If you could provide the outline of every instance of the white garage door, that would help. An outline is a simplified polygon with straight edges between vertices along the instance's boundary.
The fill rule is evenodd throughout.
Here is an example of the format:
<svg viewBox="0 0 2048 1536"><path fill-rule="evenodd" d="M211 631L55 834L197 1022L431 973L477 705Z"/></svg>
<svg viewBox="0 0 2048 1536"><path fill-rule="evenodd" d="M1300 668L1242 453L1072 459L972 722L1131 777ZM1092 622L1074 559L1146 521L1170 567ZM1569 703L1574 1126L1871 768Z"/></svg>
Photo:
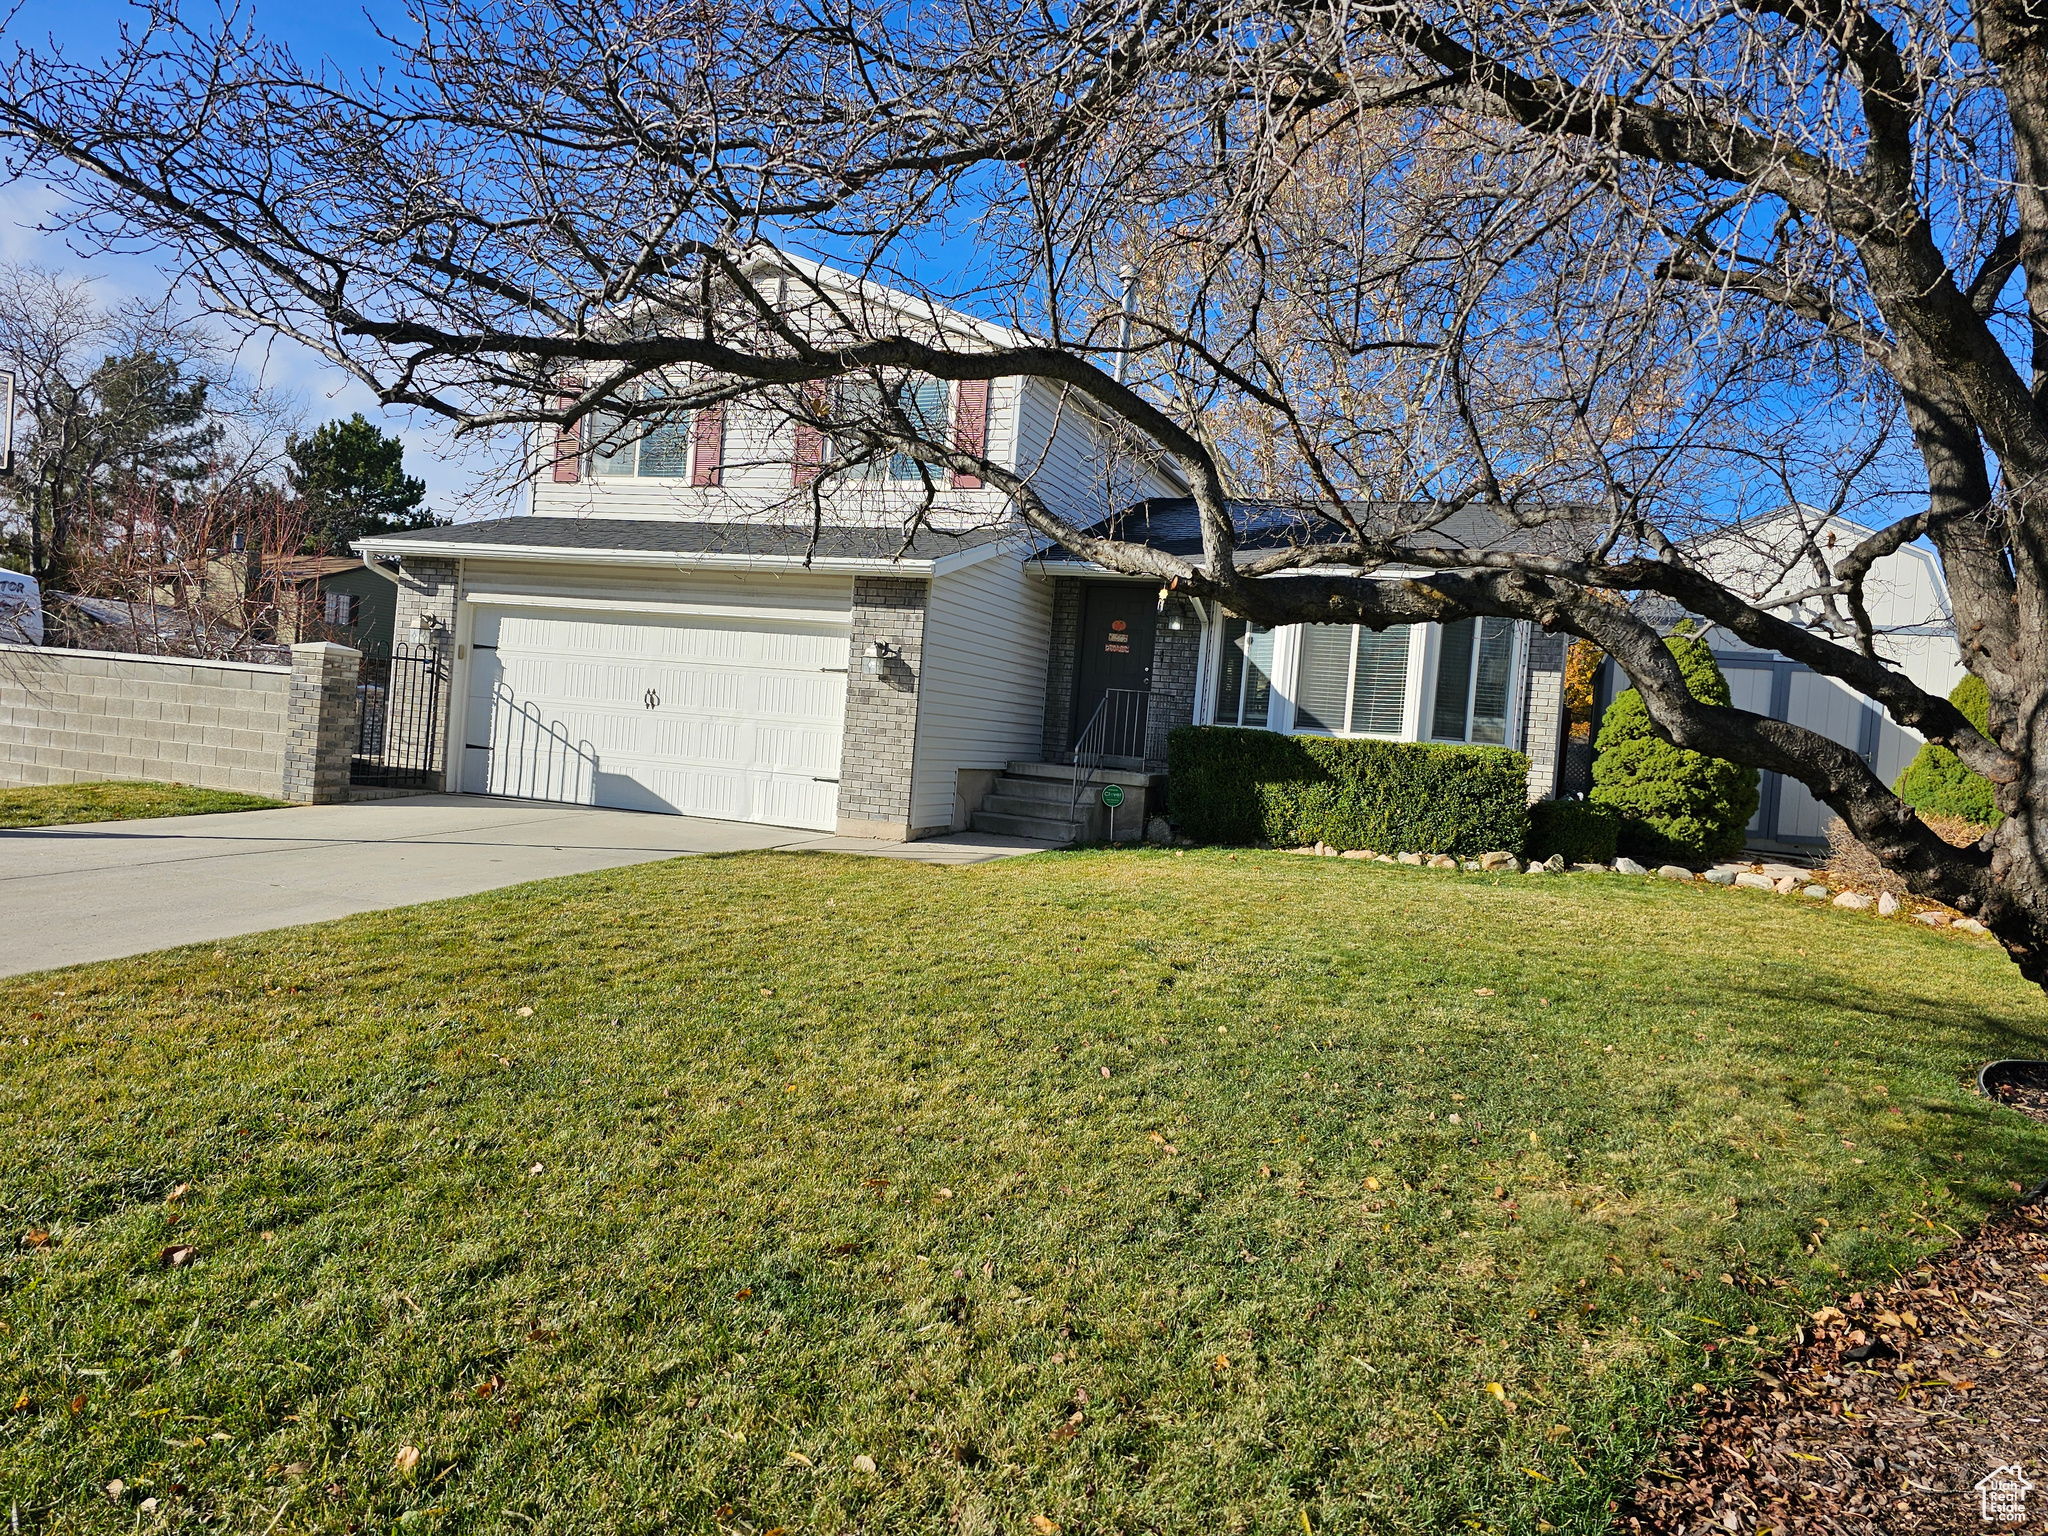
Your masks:
<svg viewBox="0 0 2048 1536"><path fill-rule="evenodd" d="M465 718L464 787L475 792L829 830L835 826L849 649L848 631L829 623L653 616L479 606L475 614Z"/></svg>

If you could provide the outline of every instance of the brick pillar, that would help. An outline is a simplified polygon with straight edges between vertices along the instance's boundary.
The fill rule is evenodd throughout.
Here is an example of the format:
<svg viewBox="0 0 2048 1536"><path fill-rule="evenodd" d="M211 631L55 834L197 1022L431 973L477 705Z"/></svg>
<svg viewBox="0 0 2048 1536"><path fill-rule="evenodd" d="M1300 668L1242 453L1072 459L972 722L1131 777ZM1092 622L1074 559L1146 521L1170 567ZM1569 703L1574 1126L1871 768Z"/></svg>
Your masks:
<svg viewBox="0 0 2048 1536"><path fill-rule="evenodd" d="M862 576L854 581L846 716L836 826L839 834L902 841L911 834L911 786L929 583L921 579ZM880 642L888 648L878 676L867 671L870 647Z"/></svg>
<svg viewBox="0 0 2048 1536"><path fill-rule="evenodd" d="M348 800L349 761L354 746L361 653L341 645L321 642L293 646L282 797L292 802L317 804L338 803Z"/></svg>
<svg viewBox="0 0 2048 1536"><path fill-rule="evenodd" d="M1523 712L1523 748L1529 760L1528 793L1531 802L1552 797L1558 792L1558 779L1564 740L1564 678L1568 635L1547 633L1532 625L1528 632L1528 670Z"/></svg>

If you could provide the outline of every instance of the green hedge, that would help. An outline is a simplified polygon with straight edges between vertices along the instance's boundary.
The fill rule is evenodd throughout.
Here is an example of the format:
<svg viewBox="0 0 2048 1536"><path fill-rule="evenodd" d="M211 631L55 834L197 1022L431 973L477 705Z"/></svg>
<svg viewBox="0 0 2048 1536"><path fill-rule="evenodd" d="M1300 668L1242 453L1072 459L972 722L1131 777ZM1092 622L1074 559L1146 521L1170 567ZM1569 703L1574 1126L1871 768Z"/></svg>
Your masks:
<svg viewBox="0 0 2048 1536"><path fill-rule="evenodd" d="M1202 842L1296 846L1320 841L1340 848L1473 855L1488 851L1522 852L1528 839L1527 758L1511 749L1287 736L1265 731L1222 727L1183 727L1169 735L1169 815L1177 830Z"/></svg>
<svg viewBox="0 0 2048 1536"><path fill-rule="evenodd" d="M1531 827L1530 858L1540 860L1561 854L1567 863L1611 863L1616 856L1623 818L1610 807L1577 800L1550 800L1538 802L1530 807Z"/></svg>

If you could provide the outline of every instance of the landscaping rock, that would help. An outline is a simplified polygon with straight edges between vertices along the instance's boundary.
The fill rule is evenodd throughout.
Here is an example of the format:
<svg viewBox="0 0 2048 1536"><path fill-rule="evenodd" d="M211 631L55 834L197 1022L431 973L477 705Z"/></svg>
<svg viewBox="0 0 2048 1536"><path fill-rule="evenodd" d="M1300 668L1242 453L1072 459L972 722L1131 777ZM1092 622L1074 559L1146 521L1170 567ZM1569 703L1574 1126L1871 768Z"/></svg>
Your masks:
<svg viewBox="0 0 2048 1536"><path fill-rule="evenodd" d="M1543 862L1543 867L1551 873L1563 873L1567 867L1566 862L1561 854L1555 853Z"/></svg>
<svg viewBox="0 0 2048 1536"><path fill-rule="evenodd" d="M1153 816L1146 824L1145 837L1148 842L1160 846L1170 846L1173 836L1171 826L1163 816Z"/></svg>
<svg viewBox="0 0 2048 1536"><path fill-rule="evenodd" d="M1733 886L1738 878L1737 872L1731 869L1721 868L1708 869L1703 878L1709 883L1721 886Z"/></svg>
<svg viewBox="0 0 2048 1536"><path fill-rule="evenodd" d="M1966 917L1955 921L1952 926L1956 930L1979 936L1984 936L1988 934L1988 930L1982 923L1975 919Z"/></svg>
<svg viewBox="0 0 2048 1536"><path fill-rule="evenodd" d="M1482 864L1477 860L1464 860L1461 866L1466 872L1480 872L1483 868Z"/></svg>
<svg viewBox="0 0 2048 1536"><path fill-rule="evenodd" d="M1804 868L1778 863L1768 863L1761 866L1761 873L1774 881L1791 879L1796 882L1809 878L1810 872Z"/></svg>
<svg viewBox="0 0 2048 1536"><path fill-rule="evenodd" d="M1497 850L1482 853L1479 861L1482 869L1489 871L1505 869L1520 869L1520 862L1516 856L1505 851Z"/></svg>
<svg viewBox="0 0 2048 1536"><path fill-rule="evenodd" d="M1735 875L1734 884L1741 888L1770 891L1775 889L1775 883L1762 874L1745 871Z"/></svg>
<svg viewBox="0 0 2048 1536"><path fill-rule="evenodd" d="M1614 865L1615 872L1627 875L1645 875L1650 872L1647 868L1631 858L1623 856L1616 858Z"/></svg>
<svg viewBox="0 0 2048 1536"><path fill-rule="evenodd" d="M1812 899L1826 899L1830 893L1827 887L1816 884L1811 884L1804 887L1801 891L1802 896Z"/></svg>
<svg viewBox="0 0 2048 1536"><path fill-rule="evenodd" d="M1419 866L1425 863L1424 855L1414 852L1403 851L1397 855L1398 862L1404 865Z"/></svg>
<svg viewBox="0 0 2048 1536"><path fill-rule="evenodd" d="M1694 874L1688 869L1678 866L1669 864L1660 867L1656 872L1657 876L1669 880L1691 882Z"/></svg>
<svg viewBox="0 0 2048 1536"><path fill-rule="evenodd" d="M1546 876L1557 872L1549 868L1547 864L1539 863L1532 863L1523 871L1526 875L1535 876Z"/></svg>
<svg viewBox="0 0 2048 1536"><path fill-rule="evenodd" d="M1458 862L1455 858L1441 854L1430 856L1427 862L1429 868L1442 869L1454 869L1458 868Z"/></svg>
<svg viewBox="0 0 2048 1536"><path fill-rule="evenodd" d="M1876 903L1876 909L1879 915L1885 917L1890 917L1896 914L1900 908L1900 904L1895 895L1889 891L1883 891L1878 897Z"/></svg>
<svg viewBox="0 0 2048 1536"><path fill-rule="evenodd" d="M1394 856L1386 854L1380 854L1375 857L1375 861L1385 864L1394 864L1398 862Z"/></svg>
<svg viewBox="0 0 2048 1536"><path fill-rule="evenodd" d="M1800 887L1801 877L1797 875L1785 875L1775 880L1771 888L1778 894L1791 894Z"/></svg>
<svg viewBox="0 0 2048 1536"><path fill-rule="evenodd" d="M1609 866L1599 863L1579 863L1570 867L1574 870L1585 873L1606 873L1611 872Z"/></svg>
<svg viewBox="0 0 2048 1536"><path fill-rule="evenodd" d="M1951 919L1944 913L1936 911L1925 911L1915 914L1914 920L1931 927L1946 927L1950 925Z"/></svg>
<svg viewBox="0 0 2048 1536"><path fill-rule="evenodd" d="M1872 906L1872 899L1868 896L1854 891L1844 891L1834 897L1832 904L1837 907L1849 910L1866 910Z"/></svg>
<svg viewBox="0 0 2048 1536"><path fill-rule="evenodd" d="M1374 856L1370 850L1346 850L1342 856L1347 859L1362 860L1371 860Z"/></svg>

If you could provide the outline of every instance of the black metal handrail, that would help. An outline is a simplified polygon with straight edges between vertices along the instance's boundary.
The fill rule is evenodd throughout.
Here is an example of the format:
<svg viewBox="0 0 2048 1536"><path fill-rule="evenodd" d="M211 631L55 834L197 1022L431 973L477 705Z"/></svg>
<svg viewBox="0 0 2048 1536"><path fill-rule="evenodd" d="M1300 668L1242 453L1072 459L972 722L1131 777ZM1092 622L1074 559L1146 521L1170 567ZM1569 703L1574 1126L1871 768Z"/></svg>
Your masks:
<svg viewBox="0 0 2048 1536"><path fill-rule="evenodd" d="M1106 689L1090 720L1076 739L1072 763L1073 774L1068 820L1077 820L1084 788L1093 782L1093 775L1107 758L1143 758L1149 711L1149 690Z"/></svg>

